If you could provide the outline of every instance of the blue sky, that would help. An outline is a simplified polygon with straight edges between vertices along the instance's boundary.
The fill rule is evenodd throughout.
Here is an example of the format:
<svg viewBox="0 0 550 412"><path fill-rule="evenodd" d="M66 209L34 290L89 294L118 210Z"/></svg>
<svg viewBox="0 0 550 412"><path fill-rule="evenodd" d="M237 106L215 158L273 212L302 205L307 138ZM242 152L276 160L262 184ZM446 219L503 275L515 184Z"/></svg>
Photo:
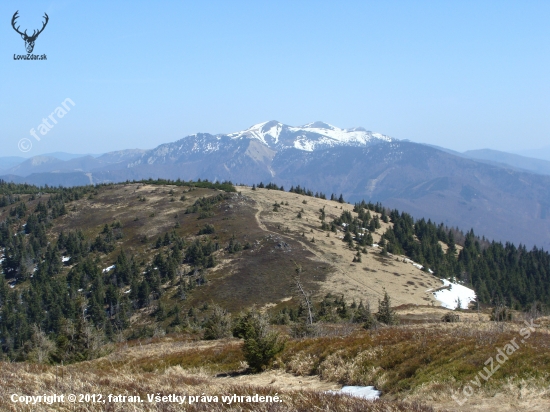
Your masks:
<svg viewBox="0 0 550 412"><path fill-rule="evenodd" d="M77 105L31 148L27 156L50 152L97 153L128 148L149 148L198 132L220 133L241 130L253 124L274 119L293 126L320 120L342 127L360 126L398 138L439 145L457 150L488 148L509 151L537 148L550 145L550 2L536 1L272 1L103 1L83 2L67 0L0 2L1 123L0 156L19 155L18 141L27 136L68 97ZM24 42L11 26L11 17L17 9L22 30L40 28L44 11L51 17L47 27L36 41L34 54L47 54L48 61L13 61L13 54L25 54Z"/></svg>

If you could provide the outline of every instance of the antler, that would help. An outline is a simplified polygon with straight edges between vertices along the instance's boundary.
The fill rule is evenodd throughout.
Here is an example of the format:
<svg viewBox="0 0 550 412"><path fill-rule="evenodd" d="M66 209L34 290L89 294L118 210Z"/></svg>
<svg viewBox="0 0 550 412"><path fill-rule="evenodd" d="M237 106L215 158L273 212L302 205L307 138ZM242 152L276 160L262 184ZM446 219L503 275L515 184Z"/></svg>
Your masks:
<svg viewBox="0 0 550 412"><path fill-rule="evenodd" d="M20 30L19 32L19 25L16 29L15 25L16 23L16 19L20 16L18 16L18 11L16 11L13 16L12 19L12 26L17 33L23 36L27 36L26 31L26 29L24 33L23 34Z"/></svg>
<svg viewBox="0 0 550 412"><path fill-rule="evenodd" d="M34 30L32 35L28 37L27 30L23 33L19 30L20 25L17 28L15 27L16 21L19 16L18 15L18 11L16 11L12 18L12 26L16 32L28 39L36 39L41 32L43 31L47 24L49 20L47 13L43 16L45 18L45 22L43 22L43 27L39 30L38 31Z"/></svg>
<svg viewBox="0 0 550 412"><path fill-rule="evenodd" d="M33 31L33 36L31 36L36 38L42 31L43 31L47 24L49 20L47 13L45 13L45 16L43 16L45 19L45 23L44 21L43 26L36 34Z"/></svg>

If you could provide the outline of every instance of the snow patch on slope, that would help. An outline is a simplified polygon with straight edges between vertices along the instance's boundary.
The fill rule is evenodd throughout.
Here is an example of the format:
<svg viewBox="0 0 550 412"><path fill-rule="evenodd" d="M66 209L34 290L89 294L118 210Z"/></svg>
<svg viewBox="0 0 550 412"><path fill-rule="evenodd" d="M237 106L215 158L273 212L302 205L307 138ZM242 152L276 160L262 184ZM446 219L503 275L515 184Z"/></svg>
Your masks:
<svg viewBox="0 0 550 412"><path fill-rule="evenodd" d="M227 135L232 139L239 139L244 137L257 139L269 147L270 145L268 141L272 140L274 144L277 144L284 125L276 121L269 121L267 122L263 122L252 126L248 129L242 131L229 134Z"/></svg>
<svg viewBox="0 0 550 412"><path fill-rule="evenodd" d="M315 143L308 139L304 137L297 139L294 143L294 147L297 149L305 151L313 151L315 148Z"/></svg>
<svg viewBox="0 0 550 412"><path fill-rule="evenodd" d="M355 397L361 398L369 400L375 400L379 398L381 394L381 391L376 390L374 386L343 386L340 391L327 391L327 393L338 394L345 394L350 396Z"/></svg>
<svg viewBox="0 0 550 412"><path fill-rule="evenodd" d="M452 309L456 309L458 304L458 299L460 299L461 309L468 309L469 303L476 300L476 296L475 291L459 284L453 283L445 279L441 279L445 287L451 287L439 290L433 293L436 300L440 301L445 308Z"/></svg>

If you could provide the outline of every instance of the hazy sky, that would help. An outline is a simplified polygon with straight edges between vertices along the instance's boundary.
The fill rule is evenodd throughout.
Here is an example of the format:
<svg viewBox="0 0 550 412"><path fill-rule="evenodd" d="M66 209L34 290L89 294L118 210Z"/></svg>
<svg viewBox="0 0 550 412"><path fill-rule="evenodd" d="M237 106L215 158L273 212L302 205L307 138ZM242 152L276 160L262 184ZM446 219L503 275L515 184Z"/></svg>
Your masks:
<svg viewBox="0 0 550 412"><path fill-rule="evenodd" d="M360 126L401 139L434 144L457 150L488 148L508 151L535 148L550 145L550 2L546 1L299 1L74 1L68 0L23 2L3 0L0 4L1 107L0 156L23 155L17 147L21 138L30 138L34 146L25 156L58 151L78 153L97 153L127 148L149 148L198 132L220 133L237 131L266 120L278 120L291 126L321 120L343 128ZM47 61L15 61L13 54L26 54L23 39L11 28L11 18L17 9L19 13L18 25L30 32L41 27L43 12L48 13L50 21L35 43L34 54L47 54ZM38 143L28 132L39 124L68 97L76 104Z"/></svg>

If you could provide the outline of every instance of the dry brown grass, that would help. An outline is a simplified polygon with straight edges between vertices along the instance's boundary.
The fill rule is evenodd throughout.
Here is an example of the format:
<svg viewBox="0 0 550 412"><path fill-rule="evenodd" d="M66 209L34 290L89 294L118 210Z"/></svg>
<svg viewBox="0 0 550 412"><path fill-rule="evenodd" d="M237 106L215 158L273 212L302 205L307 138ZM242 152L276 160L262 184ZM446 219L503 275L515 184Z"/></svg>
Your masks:
<svg viewBox="0 0 550 412"><path fill-rule="evenodd" d="M171 367L161 372L151 373L129 373L113 368L109 370L95 368L93 363L63 368L63 379L57 368L23 364L2 364L0 370L0 410L5 411L173 411L223 411L227 410L240 411L307 411L316 410L384 412L410 411L425 412L433 411L431 407L422 406L416 402L407 403L398 401L384 400L373 402L345 396L327 394L318 391L298 390L281 390L276 387L253 385L238 385L201 377L191 376L182 367ZM139 395L144 403L95 403L87 402L72 404L67 402L50 406L43 404L28 406L11 403L10 396L14 394L36 396L40 394L101 394L105 396L109 394L132 396ZM148 403L147 394L167 395L171 394L200 396L204 394L210 396L218 396L220 403L201 402L190 405L181 405L174 403ZM282 400L278 403L250 403L245 402L228 405L221 402L221 396L234 394L251 396L255 394L277 396Z"/></svg>
<svg viewBox="0 0 550 412"><path fill-rule="evenodd" d="M14 393L33 395L48 393L86 393L139 395L145 400L148 393L188 395L280 394L284 402L277 404L254 404L228 405L198 403L183 410L227 410L304 411L309 410L424 411L431 410L419 404L428 404L440 410L460 411L473 410L486 411L497 410L510 411L547 410L550 400L547 380L550 375L550 337L547 328L532 335L499 371L474 394L462 408L451 399L452 391L459 389L481 370L486 359L517 335L521 324L505 324L502 329L489 322L465 322L456 324L433 323L384 328L372 332L356 330L350 334L295 340L289 340L274 369L258 375L244 374L245 365L240 351L241 341L234 339L208 342L195 340L193 336L173 336L121 345L106 357L92 361L61 367L26 364L0 364L0 410L110 410L162 411L182 410L178 405L170 404L108 405L81 404L72 409L67 405L50 409L43 405L26 409L11 403L8 396ZM325 390L336 389L342 384L373 385L383 391L383 401L372 403L356 399L325 394Z"/></svg>
<svg viewBox="0 0 550 412"><path fill-rule="evenodd" d="M162 338L155 342L147 343L136 342L130 347L126 348L122 345L118 350L105 357L92 362L97 371L103 369L109 370L113 368L131 373L152 372L158 372L174 367L181 367L188 371L199 374L204 373L208 374L229 372L241 369L244 361L241 349L242 341L235 339L212 341L191 341L187 339L178 339L174 337ZM80 367L81 364L75 366Z"/></svg>

